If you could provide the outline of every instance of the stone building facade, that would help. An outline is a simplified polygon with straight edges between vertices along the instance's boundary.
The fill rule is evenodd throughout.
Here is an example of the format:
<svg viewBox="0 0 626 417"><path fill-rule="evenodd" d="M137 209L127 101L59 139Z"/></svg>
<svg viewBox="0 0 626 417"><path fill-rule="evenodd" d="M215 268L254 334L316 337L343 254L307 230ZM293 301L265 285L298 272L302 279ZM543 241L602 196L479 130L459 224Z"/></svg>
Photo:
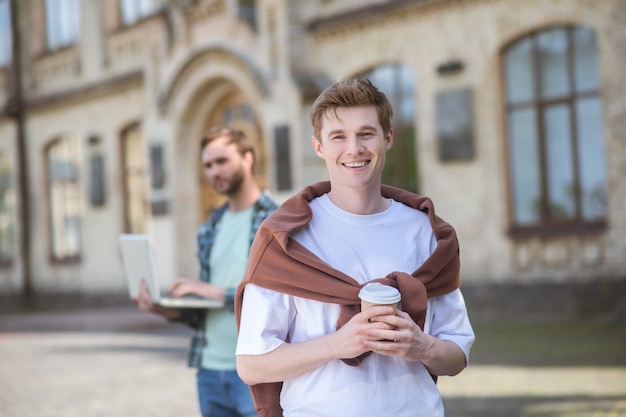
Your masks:
<svg viewBox="0 0 626 417"><path fill-rule="evenodd" d="M626 2L622 0L364 0L180 0L174 1L2 0L0 11L16 18L15 49L4 45L4 61L0 55L0 199L0 293L117 293L125 291L117 237L119 233L148 233L153 240L160 271L166 277L196 275L195 230L206 214L220 202L203 180L199 165L199 137L211 124L223 123L237 126L253 137L259 147L258 179L280 201L311 182L325 179L325 167L311 150L308 111L318 92L336 80L366 75L387 92L395 106L396 154L389 154L387 181L432 197L440 215L456 227L460 240L464 284L589 284L621 282L626 276L626 39Z"/></svg>

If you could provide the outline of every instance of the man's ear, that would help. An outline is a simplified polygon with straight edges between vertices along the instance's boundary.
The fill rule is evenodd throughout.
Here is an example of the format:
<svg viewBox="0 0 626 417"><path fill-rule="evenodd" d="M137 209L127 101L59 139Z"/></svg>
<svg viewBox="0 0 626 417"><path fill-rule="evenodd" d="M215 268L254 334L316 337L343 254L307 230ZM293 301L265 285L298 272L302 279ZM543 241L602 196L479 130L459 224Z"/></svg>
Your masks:
<svg viewBox="0 0 626 417"><path fill-rule="evenodd" d="M323 147L320 140L315 136L312 136L311 141L314 150L317 155L321 158L323 158Z"/></svg>
<svg viewBox="0 0 626 417"><path fill-rule="evenodd" d="M388 133L386 134L384 139L385 145L385 150L387 151L392 148L393 142L393 129L390 129Z"/></svg>
<svg viewBox="0 0 626 417"><path fill-rule="evenodd" d="M254 166L254 156L253 152L249 151L248 151L244 153L243 158L246 162L250 168L252 170Z"/></svg>

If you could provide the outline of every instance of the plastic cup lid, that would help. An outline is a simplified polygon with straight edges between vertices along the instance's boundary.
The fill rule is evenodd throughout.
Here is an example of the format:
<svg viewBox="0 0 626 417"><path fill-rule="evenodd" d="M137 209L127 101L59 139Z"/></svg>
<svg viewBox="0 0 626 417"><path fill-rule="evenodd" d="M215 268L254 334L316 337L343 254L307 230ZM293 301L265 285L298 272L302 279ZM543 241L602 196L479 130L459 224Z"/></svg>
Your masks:
<svg viewBox="0 0 626 417"><path fill-rule="evenodd" d="M399 302L401 298L401 294L396 288L376 282L365 285L360 291L359 296L361 299L371 303L384 304L391 304Z"/></svg>

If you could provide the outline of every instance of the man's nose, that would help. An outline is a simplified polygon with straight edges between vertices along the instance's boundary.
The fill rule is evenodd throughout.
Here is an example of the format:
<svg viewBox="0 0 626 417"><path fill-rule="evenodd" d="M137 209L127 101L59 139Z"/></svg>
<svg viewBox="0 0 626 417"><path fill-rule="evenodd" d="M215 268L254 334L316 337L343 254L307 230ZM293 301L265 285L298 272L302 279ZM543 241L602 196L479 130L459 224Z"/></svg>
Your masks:
<svg viewBox="0 0 626 417"><path fill-rule="evenodd" d="M355 135L348 137L347 144L348 152L355 154L359 154L363 151L364 147L361 140Z"/></svg>

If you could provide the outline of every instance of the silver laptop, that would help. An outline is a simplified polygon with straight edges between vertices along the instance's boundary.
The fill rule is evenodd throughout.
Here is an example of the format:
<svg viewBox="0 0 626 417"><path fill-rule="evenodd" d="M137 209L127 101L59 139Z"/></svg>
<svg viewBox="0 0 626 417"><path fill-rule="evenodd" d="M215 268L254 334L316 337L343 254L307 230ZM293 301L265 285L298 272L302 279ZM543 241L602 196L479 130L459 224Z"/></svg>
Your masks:
<svg viewBox="0 0 626 417"><path fill-rule="evenodd" d="M207 299L194 294L190 294L180 297L175 297L166 294L162 294L160 286L152 247L147 236L142 234L120 234L119 241L128 287L129 296L132 298L138 297L141 279L145 280L154 303L164 307L177 308L219 308L224 306L223 300Z"/></svg>

